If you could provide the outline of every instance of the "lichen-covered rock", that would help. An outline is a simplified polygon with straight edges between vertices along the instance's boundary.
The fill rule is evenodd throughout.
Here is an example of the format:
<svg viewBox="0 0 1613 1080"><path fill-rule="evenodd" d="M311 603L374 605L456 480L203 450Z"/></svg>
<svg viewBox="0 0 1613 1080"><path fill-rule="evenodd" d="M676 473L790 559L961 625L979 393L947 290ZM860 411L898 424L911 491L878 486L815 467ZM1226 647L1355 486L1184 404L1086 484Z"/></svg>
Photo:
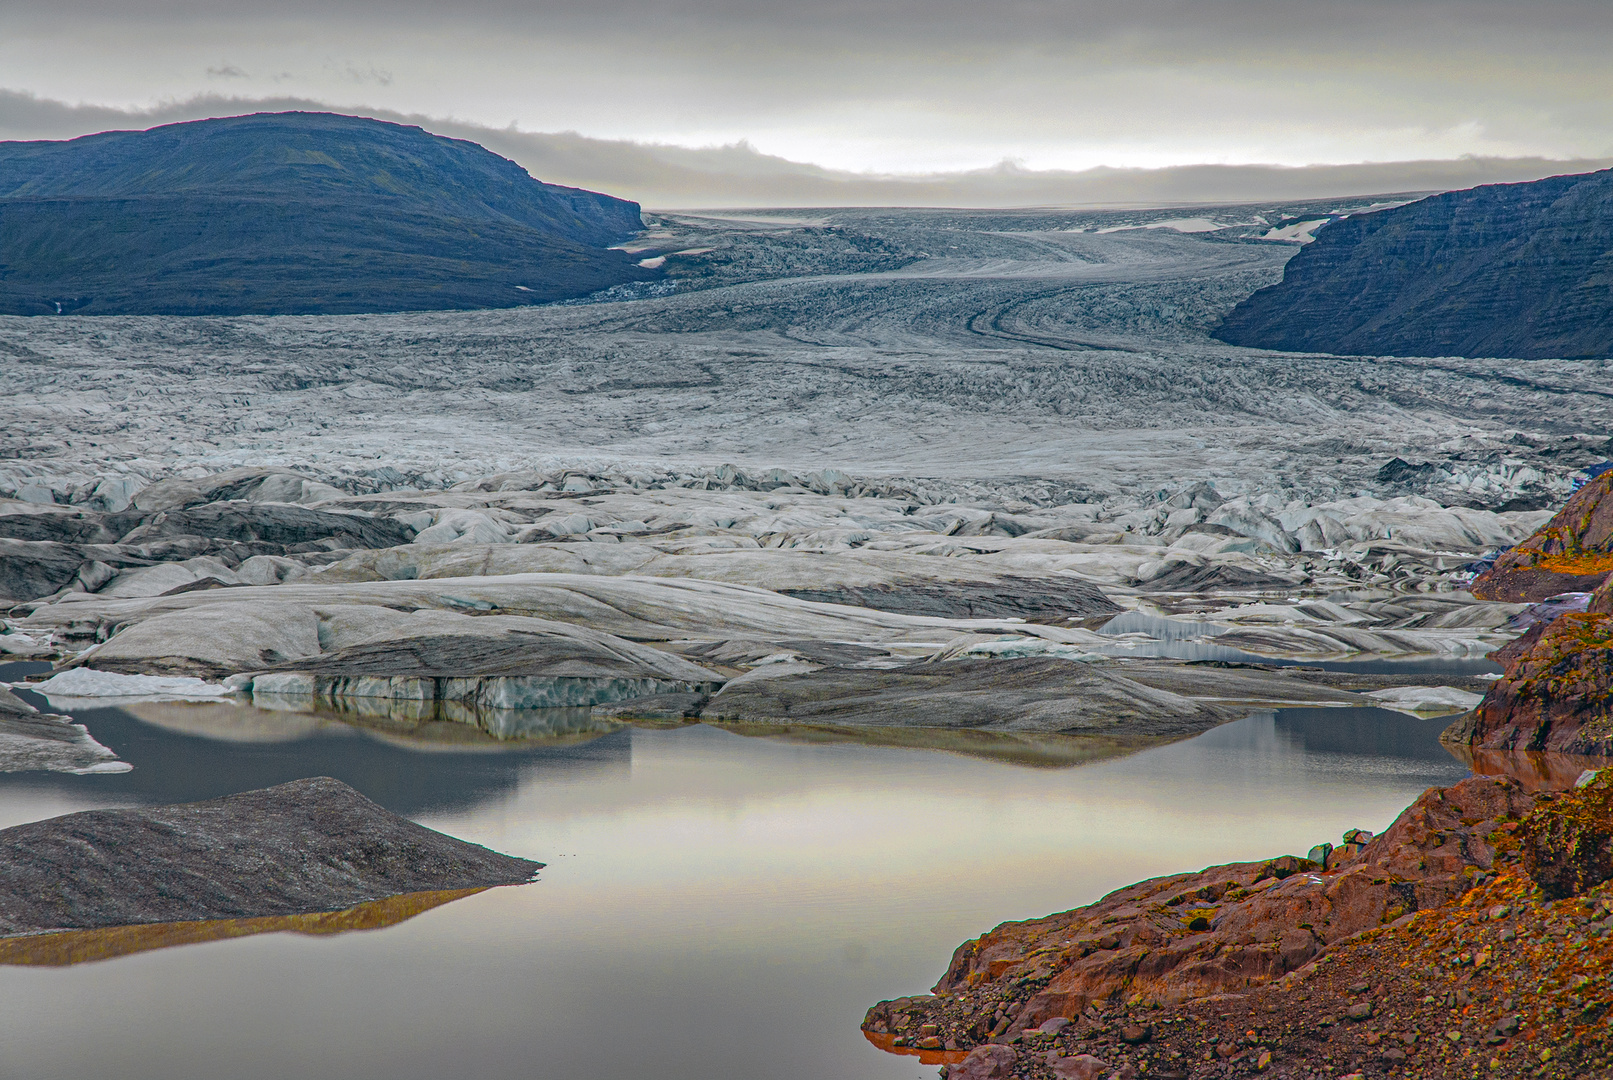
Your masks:
<svg viewBox="0 0 1613 1080"><path fill-rule="evenodd" d="M1501 554L1493 566L1473 580L1471 590L1475 596L1489 600L1536 603L1565 592L1593 590L1613 575L1613 489L1613 471L1594 478L1576 493L1556 516L1523 543Z"/></svg>
<svg viewBox="0 0 1613 1080"><path fill-rule="evenodd" d="M1243 993L1298 970L1338 943L1417 911L1438 908L1470 889L1478 875L1490 872L1515 820L1533 808L1535 797L1511 781L1477 776L1445 789L1431 789L1366 845L1350 844L1334 852L1325 869L1291 856L1151 879L1120 890L1087 907L1027 922L1007 923L959 947L933 998L900 999L870 1008L863 1027L874 1034L910 1036L927 1024L961 1047L1037 1029L1052 1017L1080 1018L1091 1008L1128 1000L1176 1003L1217 995Z"/></svg>
<svg viewBox="0 0 1613 1080"><path fill-rule="evenodd" d="M1613 751L1613 611L1613 585L1611 581L1593 594L1591 611L1561 615L1549 624L1533 626L1521 639L1495 655L1509 664L1505 675L1494 683L1479 706L1447 729L1443 737L1447 742L1493 749L1545 750L1577 754L1607 754Z"/></svg>
<svg viewBox="0 0 1613 1080"><path fill-rule="evenodd" d="M1613 877L1613 771L1603 770L1587 784L1543 800L1539 806L1525 818L1519 831L1525 868L1548 898L1558 899L1581 894Z"/></svg>

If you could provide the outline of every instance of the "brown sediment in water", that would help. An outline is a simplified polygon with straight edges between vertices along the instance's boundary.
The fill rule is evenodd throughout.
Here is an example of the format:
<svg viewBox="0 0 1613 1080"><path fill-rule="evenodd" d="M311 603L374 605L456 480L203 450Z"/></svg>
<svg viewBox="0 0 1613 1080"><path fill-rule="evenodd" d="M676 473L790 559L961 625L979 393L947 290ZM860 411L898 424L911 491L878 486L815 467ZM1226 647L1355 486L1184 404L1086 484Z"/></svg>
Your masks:
<svg viewBox="0 0 1613 1080"><path fill-rule="evenodd" d="M878 1033L864 1029L863 1034L866 1040L877 1048L887 1053L902 1056L916 1056L921 1064L930 1065L949 1065L961 1062L968 1056L969 1050L938 1050L894 1045L896 1035Z"/></svg>
<svg viewBox="0 0 1613 1080"><path fill-rule="evenodd" d="M59 967L110 959L165 948L279 932L326 935L383 928L399 924L423 912L487 890L483 887L401 894L335 911L238 919L222 919L134 925L87 930L73 930L0 939L0 965Z"/></svg>

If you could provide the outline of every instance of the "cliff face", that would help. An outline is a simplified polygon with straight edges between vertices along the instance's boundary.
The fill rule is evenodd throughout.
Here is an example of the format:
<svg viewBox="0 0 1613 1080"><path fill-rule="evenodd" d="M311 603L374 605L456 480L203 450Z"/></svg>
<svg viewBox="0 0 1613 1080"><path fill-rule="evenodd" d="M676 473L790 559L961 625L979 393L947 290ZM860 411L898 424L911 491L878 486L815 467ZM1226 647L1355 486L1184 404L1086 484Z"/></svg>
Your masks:
<svg viewBox="0 0 1613 1080"><path fill-rule="evenodd" d="M1483 600L1537 603L1560 593L1592 591L1613 573L1613 472L1607 472L1587 482L1547 524L1518 546L1502 553L1491 567L1472 582L1471 592Z"/></svg>
<svg viewBox="0 0 1613 1080"><path fill-rule="evenodd" d="M1613 473L1604 473L1585 485L1556 516L1523 543L1499 556L1494 566L1472 582L1472 592L1482 599L1535 603L1564 592L1591 592L1576 610L1564 610L1562 603L1533 611L1544 616L1522 636L1491 656L1508 666L1503 676L1495 681L1477 708L1454 723L1443 736L1447 742L1486 749L1555 751L1564 753L1605 755L1613 752Z"/></svg>
<svg viewBox="0 0 1613 1080"><path fill-rule="evenodd" d="M0 143L0 314L147 314L342 313L514 306L584 295L620 283L659 277L608 246L641 229L638 204L591 192L540 183L515 164L472 143L432 136L421 129L332 114L283 112L171 125L142 132L110 132L65 142Z"/></svg>
<svg viewBox="0 0 1613 1080"><path fill-rule="evenodd" d="M1606 171L1446 193L1393 209L1346 218L1329 225L1288 263L1282 283L1257 291L1233 310L1214 333L1223 342L1259 348L1354 355L1580 358L1613 356L1613 172Z"/></svg>
<svg viewBox="0 0 1613 1080"><path fill-rule="evenodd" d="M1495 656L1507 662L1507 672L1495 682L1478 707L1447 729L1445 740L1487 749L1547 750L1574 754L1608 755L1613 752L1613 578L1592 594L1588 611L1563 614L1549 623L1539 624Z"/></svg>

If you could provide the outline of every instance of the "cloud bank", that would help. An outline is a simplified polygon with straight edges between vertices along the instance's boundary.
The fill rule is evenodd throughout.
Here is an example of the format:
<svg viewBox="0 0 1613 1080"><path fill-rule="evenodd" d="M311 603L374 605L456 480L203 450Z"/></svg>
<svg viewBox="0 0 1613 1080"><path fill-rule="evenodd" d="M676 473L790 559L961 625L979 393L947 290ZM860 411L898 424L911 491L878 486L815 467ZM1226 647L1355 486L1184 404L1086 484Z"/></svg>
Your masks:
<svg viewBox="0 0 1613 1080"><path fill-rule="evenodd" d="M0 89L0 139L62 139L109 129L138 129L166 123L262 111L301 110L347 112L420 127L440 135L471 140L517 162L539 179L634 199L649 209L698 209L795 206L901 206L998 207L1052 205L1168 205L1296 200L1348 195L1444 190L1608 167L1611 161L1468 157L1460 159L1298 167L1262 165L1198 165L1143 169L1031 170L1008 163L994 168L894 175L835 170L762 153L746 144L699 148L586 137L576 133L536 133L375 109L339 108L300 98L248 99L208 95L140 111L73 105Z"/></svg>
<svg viewBox="0 0 1613 1080"><path fill-rule="evenodd" d="M461 0L57 0L50 4L0 4L0 64L5 86L46 98L130 109L212 93L368 104L374 108L532 131L576 130L601 139L688 146L749 142L767 154L859 173L965 172L1010 159L1036 171L1220 163L1304 164L1481 157L1599 158L1613 156L1612 5L1605 0L967 0Z"/></svg>

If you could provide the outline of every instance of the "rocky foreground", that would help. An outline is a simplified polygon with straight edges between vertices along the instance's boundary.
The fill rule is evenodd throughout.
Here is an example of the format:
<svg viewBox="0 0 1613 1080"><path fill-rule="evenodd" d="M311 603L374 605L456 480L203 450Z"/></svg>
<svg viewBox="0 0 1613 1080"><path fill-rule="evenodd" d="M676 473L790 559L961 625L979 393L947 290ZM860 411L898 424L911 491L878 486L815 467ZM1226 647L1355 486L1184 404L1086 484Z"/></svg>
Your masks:
<svg viewBox="0 0 1613 1080"><path fill-rule="evenodd" d="M1447 742L1476 748L1606 755L1613 750L1613 472L1606 472L1586 484L1556 516L1526 541L1505 553L1471 585L1475 595L1492 598L1507 597L1540 601L1524 615L1528 624L1523 635L1492 655L1508 666L1475 710L1454 723L1444 736Z"/></svg>
<svg viewBox="0 0 1613 1080"><path fill-rule="evenodd" d="M1178 1080L1259 1074L1277 1077L1591 1077L1613 1073L1607 1018L1613 1002L1606 979L1613 950L1613 776L1603 773L1567 793L1529 792L1511 780L1478 777L1426 793L1377 838L1352 831L1342 848L1229 866L1138 883L1083 909L999 928L960 947L934 994L885 1002L869 1010L863 1029L876 1044L944 1063L948 1080L1147 1078Z"/></svg>

